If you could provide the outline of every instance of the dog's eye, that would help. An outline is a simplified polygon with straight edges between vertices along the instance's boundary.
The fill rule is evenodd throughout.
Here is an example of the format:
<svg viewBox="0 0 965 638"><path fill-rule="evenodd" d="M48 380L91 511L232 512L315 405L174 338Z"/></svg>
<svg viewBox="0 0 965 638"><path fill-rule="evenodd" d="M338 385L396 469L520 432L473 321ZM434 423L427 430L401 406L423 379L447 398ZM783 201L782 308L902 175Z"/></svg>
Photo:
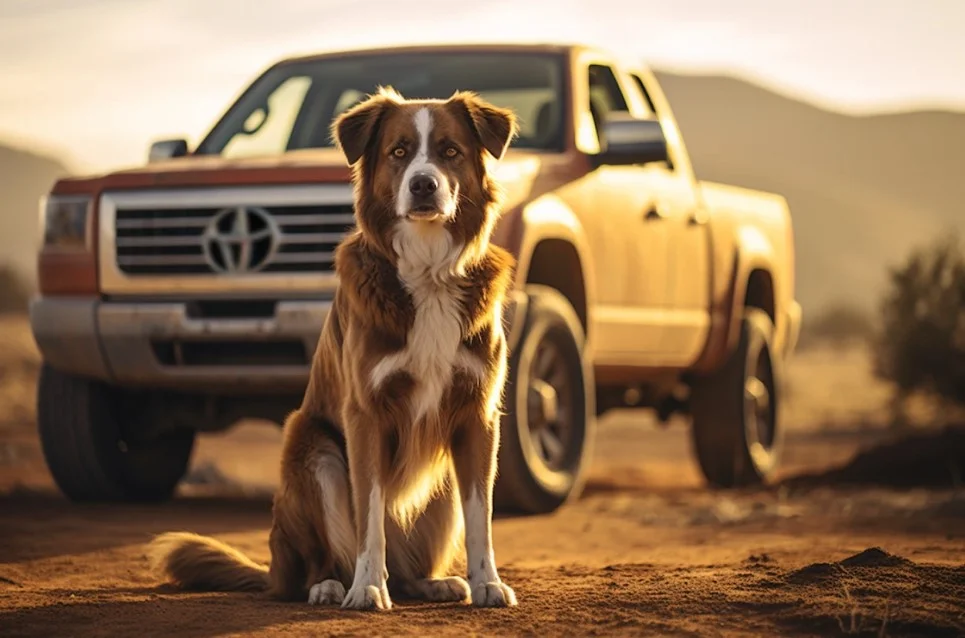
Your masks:
<svg viewBox="0 0 965 638"><path fill-rule="evenodd" d="M392 151L392 155L396 158L404 158L407 154L406 150L402 147L397 147Z"/></svg>
<svg viewBox="0 0 965 638"><path fill-rule="evenodd" d="M445 149L445 156L449 158L455 158L459 153L458 148L451 146Z"/></svg>

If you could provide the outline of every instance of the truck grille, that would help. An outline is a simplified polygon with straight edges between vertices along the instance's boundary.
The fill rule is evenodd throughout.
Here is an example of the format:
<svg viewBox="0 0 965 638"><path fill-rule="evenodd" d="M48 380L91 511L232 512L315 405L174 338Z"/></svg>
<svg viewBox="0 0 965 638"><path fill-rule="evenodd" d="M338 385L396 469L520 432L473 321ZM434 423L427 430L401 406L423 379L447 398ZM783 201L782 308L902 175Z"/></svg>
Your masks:
<svg viewBox="0 0 965 638"><path fill-rule="evenodd" d="M234 274L328 272L333 271L334 251L338 244L354 226L351 204L327 204L323 205L293 205L151 209L118 207L114 217L116 264L119 270L128 275L203 275L226 272Z"/></svg>

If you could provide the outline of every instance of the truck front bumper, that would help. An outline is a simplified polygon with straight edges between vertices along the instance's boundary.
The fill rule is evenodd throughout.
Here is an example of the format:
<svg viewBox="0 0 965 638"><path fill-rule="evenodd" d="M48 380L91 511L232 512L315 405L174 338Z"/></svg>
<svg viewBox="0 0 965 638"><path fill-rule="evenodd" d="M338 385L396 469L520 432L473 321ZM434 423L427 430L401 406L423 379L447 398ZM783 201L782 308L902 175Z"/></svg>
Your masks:
<svg viewBox="0 0 965 638"><path fill-rule="evenodd" d="M273 313L262 318L209 318L192 316L190 301L105 301L93 298L44 297L33 299L30 309L31 328L45 363L58 370L123 386L165 389L200 394L274 394L301 393L306 386L315 349L332 302L328 300L280 300L274 303ZM514 292L507 304L504 319L510 349L519 338L522 321L528 302L524 293Z"/></svg>
<svg viewBox="0 0 965 638"><path fill-rule="evenodd" d="M31 327L45 363L61 371L126 386L139 386L205 393L267 393L302 392L307 381L316 344L332 302L325 300L299 301L278 301L271 316L260 318L200 318L191 316L188 302L125 302L94 299L45 297L33 300L30 310Z"/></svg>

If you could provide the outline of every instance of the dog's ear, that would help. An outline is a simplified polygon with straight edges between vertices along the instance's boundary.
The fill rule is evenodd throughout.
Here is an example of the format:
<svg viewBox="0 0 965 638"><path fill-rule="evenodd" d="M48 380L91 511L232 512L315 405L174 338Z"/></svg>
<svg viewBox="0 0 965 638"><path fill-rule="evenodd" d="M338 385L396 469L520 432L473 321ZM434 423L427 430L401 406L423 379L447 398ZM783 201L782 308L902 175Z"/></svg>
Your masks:
<svg viewBox="0 0 965 638"><path fill-rule="evenodd" d="M464 111L468 116L477 137L483 147L496 159L501 159L511 142L518 133L518 126L517 119L513 111L495 106L484 100L474 93L466 91L458 91L450 98L449 102Z"/></svg>
<svg viewBox="0 0 965 638"><path fill-rule="evenodd" d="M349 165L354 165L364 154L369 144L374 141L377 136L379 124L388 108L399 101L402 97L391 89L380 88L376 94L368 97L350 108L338 116L332 124L331 129L332 138L337 146L344 154Z"/></svg>

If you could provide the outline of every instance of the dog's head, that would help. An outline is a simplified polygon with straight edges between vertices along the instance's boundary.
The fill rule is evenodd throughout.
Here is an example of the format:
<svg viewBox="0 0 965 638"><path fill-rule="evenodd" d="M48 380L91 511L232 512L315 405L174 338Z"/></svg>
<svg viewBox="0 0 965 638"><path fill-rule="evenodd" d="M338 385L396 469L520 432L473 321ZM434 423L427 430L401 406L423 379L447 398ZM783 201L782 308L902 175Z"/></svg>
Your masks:
<svg viewBox="0 0 965 638"><path fill-rule="evenodd" d="M498 189L488 173L491 160L501 159L517 131L516 118L511 111L497 107L468 92L458 92L446 100L407 100L391 89L382 89L339 116L333 124L333 137L354 169L357 217L361 230L378 244L388 248L399 228L416 226L420 230L445 229L457 245L466 246L487 240L498 213Z"/></svg>

